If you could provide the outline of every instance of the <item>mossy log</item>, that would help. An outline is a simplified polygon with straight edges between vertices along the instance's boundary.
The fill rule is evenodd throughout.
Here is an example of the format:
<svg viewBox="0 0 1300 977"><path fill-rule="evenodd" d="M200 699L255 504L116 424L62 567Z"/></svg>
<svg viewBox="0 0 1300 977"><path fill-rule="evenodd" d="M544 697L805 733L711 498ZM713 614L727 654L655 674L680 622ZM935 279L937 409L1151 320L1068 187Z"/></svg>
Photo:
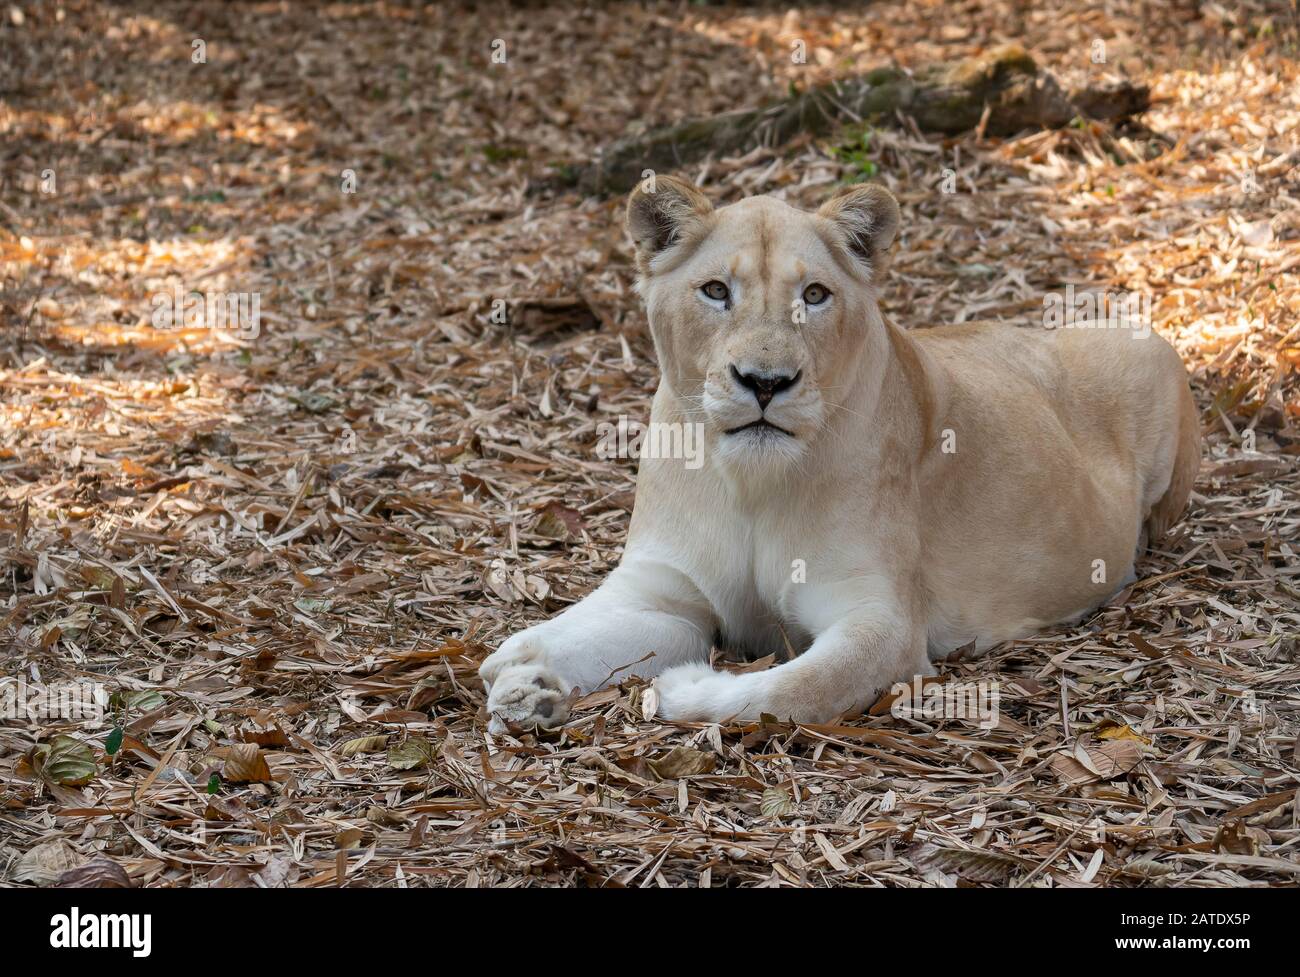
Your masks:
<svg viewBox="0 0 1300 977"><path fill-rule="evenodd" d="M829 83L771 105L691 120L617 141L604 149L595 161L574 174L574 182L586 193L604 194L628 191L646 171L668 172L712 154L718 156L742 154L760 146L779 146L802 134L824 136L840 125L860 120L890 122L900 114L910 116L922 130L954 135L978 127L987 110L984 132L1001 136L1033 128L1059 128L1077 118L1118 119L1143 111L1148 105L1148 88L1121 82L1067 93L1050 73L1039 70L1033 58L1018 45L1005 45L978 57L951 64L930 65L912 74L895 67L879 68L860 77Z"/></svg>

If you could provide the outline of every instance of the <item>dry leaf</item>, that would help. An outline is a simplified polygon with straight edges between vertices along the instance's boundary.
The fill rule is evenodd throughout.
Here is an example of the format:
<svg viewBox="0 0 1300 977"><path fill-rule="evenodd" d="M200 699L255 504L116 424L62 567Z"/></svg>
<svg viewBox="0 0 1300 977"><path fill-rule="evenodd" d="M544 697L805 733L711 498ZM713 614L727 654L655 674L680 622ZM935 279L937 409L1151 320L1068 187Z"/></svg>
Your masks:
<svg viewBox="0 0 1300 977"><path fill-rule="evenodd" d="M921 849L916 858L917 864L952 875L958 875L971 881L990 883L1003 883L1015 872L1027 869L1029 863L1008 854L984 850L955 849L928 845Z"/></svg>
<svg viewBox="0 0 1300 977"><path fill-rule="evenodd" d="M132 888L133 884L125 870L120 864L104 856L100 856L85 864L62 873L55 884L62 888Z"/></svg>
<svg viewBox="0 0 1300 977"><path fill-rule="evenodd" d="M273 780L265 757L260 747L254 743L235 744L228 748L222 774L224 780L231 783L268 783Z"/></svg>
<svg viewBox="0 0 1300 977"><path fill-rule="evenodd" d="M389 738L388 734L378 734L358 738L347 741L339 749L340 755L346 758L353 757L362 754L378 752L382 750L387 746Z"/></svg>
<svg viewBox="0 0 1300 977"><path fill-rule="evenodd" d="M41 778L51 783L66 786L81 786L90 782L98 772L94 753L89 746L70 736L59 734L32 749L30 761L33 768Z"/></svg>
<svg viewBox="0 0 1300 977"><path fill-rule="evenodd" d="M291 859L284 855L276 854L271 857L263 868L252 877L256 881L260 881L265 888L286 888L296 875L296 869Z"/></svg>
<svg viewBox="0 0 1300 977"><path fill-rule="evenodd" d="M162 694L154 690L124 690L111 694L108 704L110 709L124 709L134 712L149 712L166 704L166 699Z"/></svg>
<svg viewBox="0 0 1300 977"><path fill-rule="evenodd" d="M289 747L290 741L285 731L277 727L269 729L245 729L238 732L239 739L244 743L252 743L264 748L281 749Z"/></svg>
<svg viewBox="0 0 1300 977"><path fill-rule="evenodd" d="M27 851L19 858L12 875L12 880L18 882L29 882L42 886L54 885L65 873L84 865L87 860L64 839L58 838L40 844Z"/></svg>
<svg viewBox="0 0 1300 977"><path fill-rule="evenodd" d="M681 746L674 748L661 758L648 760L649 767L662 779L671 779L708 773L714 769L716 762L716 755Z"/></svg>
<svg viewBox="0 0 1300 977"><path fill-rule="evenodd" d="M396 770L408 770L422 768L431 763L436 755L435 746L427 739L420 736L410 736L405 741L390 748L387 759L390 767Z"/></svg>
<svg viewBox="0 0 1300 977"><path fill-rule="evenodd" d="M1072 752L1055 754L1050 761L1051 769L1063 782L1074 785L1113 779L1127 773L1142 761L1142 754L1138 739L1121 738L1088 743L1083 739L1077 741Z"/></svg>
<svg viewBox="0 0 1300 977"><path fill-rule="evenodd" d="M1215 834L1211 845L1213 852L1253 856L1258 855L1261 841L1259 829L1248 827L1240 818L1219 826ZM1268 843L1268 834L1263 834L1263 842Z"/></svg>
<svg viewBox="0 0 1300 977"><path fill-rule="evenodd" d="M407 818L399 811L394 811L372 804L367 810L366 817L369 822L385 827L396 828L405 826Z"/></svg>
<svg viewBox="0 0 1300 977"><path fill-rule="evenodd" d="M582 516L577 510L563 506L557 502L552 501L543 508L534 525L533 530L536 534L561 541L581 537L582 527Z"/></svg>
<svg viewBox="0 0 1300 977"><path fill-rule="evenodd" d="M358 828L348 828L338 833L335 838L335 847L340 850L348 850L358 848L366 836L366 832Z"/></svg>
<svg viewBox="0 0 1300 977"><path fill-rule="evenodd" d="M1101 723L1094 732L1095 736L1102 740L1113 739L1133 739L1145 745L1150 745L1151 740L1135 731L1126 724L1107 719Z"/></svg>
<svg viewBox="0 0 1300 977"><path fill-rule="evenodd" d="M760 806L761 813L766 817L777 818L789 815L795 808L793 800L788 790L782 787L769 787L763 793Z"/></svg>

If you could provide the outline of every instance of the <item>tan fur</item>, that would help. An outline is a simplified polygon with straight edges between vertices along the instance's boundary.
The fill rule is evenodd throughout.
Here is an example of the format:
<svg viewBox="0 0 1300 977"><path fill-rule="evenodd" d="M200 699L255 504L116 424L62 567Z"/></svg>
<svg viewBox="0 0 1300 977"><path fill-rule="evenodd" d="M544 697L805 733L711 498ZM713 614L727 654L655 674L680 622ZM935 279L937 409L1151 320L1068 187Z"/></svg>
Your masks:
<svg viewBox="0 0 1300 977"><path fill-rule="evenodd" d="M1149 541L1154 541L1165 535L1181 517L1185 510L1200 464L1200 424L1195 405L1190 395L1182 399L1180 408L1178 449L1169 487L1152 509L1146 524Z"/></svg>
<svg viewBox="0 0 1300 977"><path fill-rule="evenodd" d="M933 671L929 660L973 641L979 650L1095 608L1130 580L1143 529L1158 537L1181 515L1199 464L1199 429L1183 366L1176 352L1159 335L1101 328L1050 330L983 323L906 331L882 318L875 296L900 219L896 202L880 187L852 189L811 215L764 196L715 210L697 189L664 176L629 200L628 219L662 376L651 421L703 424L704 464L693 467L673 458L642 458L629 537L622 563L596 592L558 617L513 636L482 666L494 722L552 725L567 716L567 693L633 674L657 678L651 700L668 718L720 720L732 716L821 720L864 707L893 683ZM787 642L804 654L772 670L739 676L712 672L705 663L714 638L754 654L784 653ZM762 407L739 377L798 378ZM815 308L801 301L813 282L832 296ZM727 285L727 303L706 296L709 281ZM781 430L745 426L761 417Z"/></svg>

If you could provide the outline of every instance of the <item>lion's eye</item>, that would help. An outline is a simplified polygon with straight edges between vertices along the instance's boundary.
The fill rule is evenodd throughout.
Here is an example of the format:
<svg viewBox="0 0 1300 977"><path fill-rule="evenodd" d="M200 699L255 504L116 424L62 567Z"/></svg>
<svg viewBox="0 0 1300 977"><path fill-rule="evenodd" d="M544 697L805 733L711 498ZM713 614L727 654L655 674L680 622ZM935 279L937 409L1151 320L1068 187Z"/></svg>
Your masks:
<svg viewBox="0 0 1300 977"><path fill-rule="evenodd" d="M821 304L827 300L831 294L827 288L818 283L813 283L806 287L803 293L803 300L807 306L816 306Z"/></svg>
<svg viewBox="0 0 1300 977"><path fill-rule="evenodd" d="M708 298L714 301L727 302L730 296L729 290L725 284L717 280L712 280L701 287L702 293Z"/></svg>

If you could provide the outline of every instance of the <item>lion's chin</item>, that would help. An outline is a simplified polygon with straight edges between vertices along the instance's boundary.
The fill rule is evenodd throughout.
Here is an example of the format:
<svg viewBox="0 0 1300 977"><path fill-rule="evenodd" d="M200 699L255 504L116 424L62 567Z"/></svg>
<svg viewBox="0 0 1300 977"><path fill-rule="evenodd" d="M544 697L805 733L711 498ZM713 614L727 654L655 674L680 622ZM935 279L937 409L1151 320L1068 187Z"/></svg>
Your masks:
<svg viewBox="0 0 1300 977"><path fill-rule="evenodd" d="M748 474L782 471L797 464L804 453L806 444L795 432L761 420L722 432L716 454L718 461L727 466L741 470Z"/></svg>

